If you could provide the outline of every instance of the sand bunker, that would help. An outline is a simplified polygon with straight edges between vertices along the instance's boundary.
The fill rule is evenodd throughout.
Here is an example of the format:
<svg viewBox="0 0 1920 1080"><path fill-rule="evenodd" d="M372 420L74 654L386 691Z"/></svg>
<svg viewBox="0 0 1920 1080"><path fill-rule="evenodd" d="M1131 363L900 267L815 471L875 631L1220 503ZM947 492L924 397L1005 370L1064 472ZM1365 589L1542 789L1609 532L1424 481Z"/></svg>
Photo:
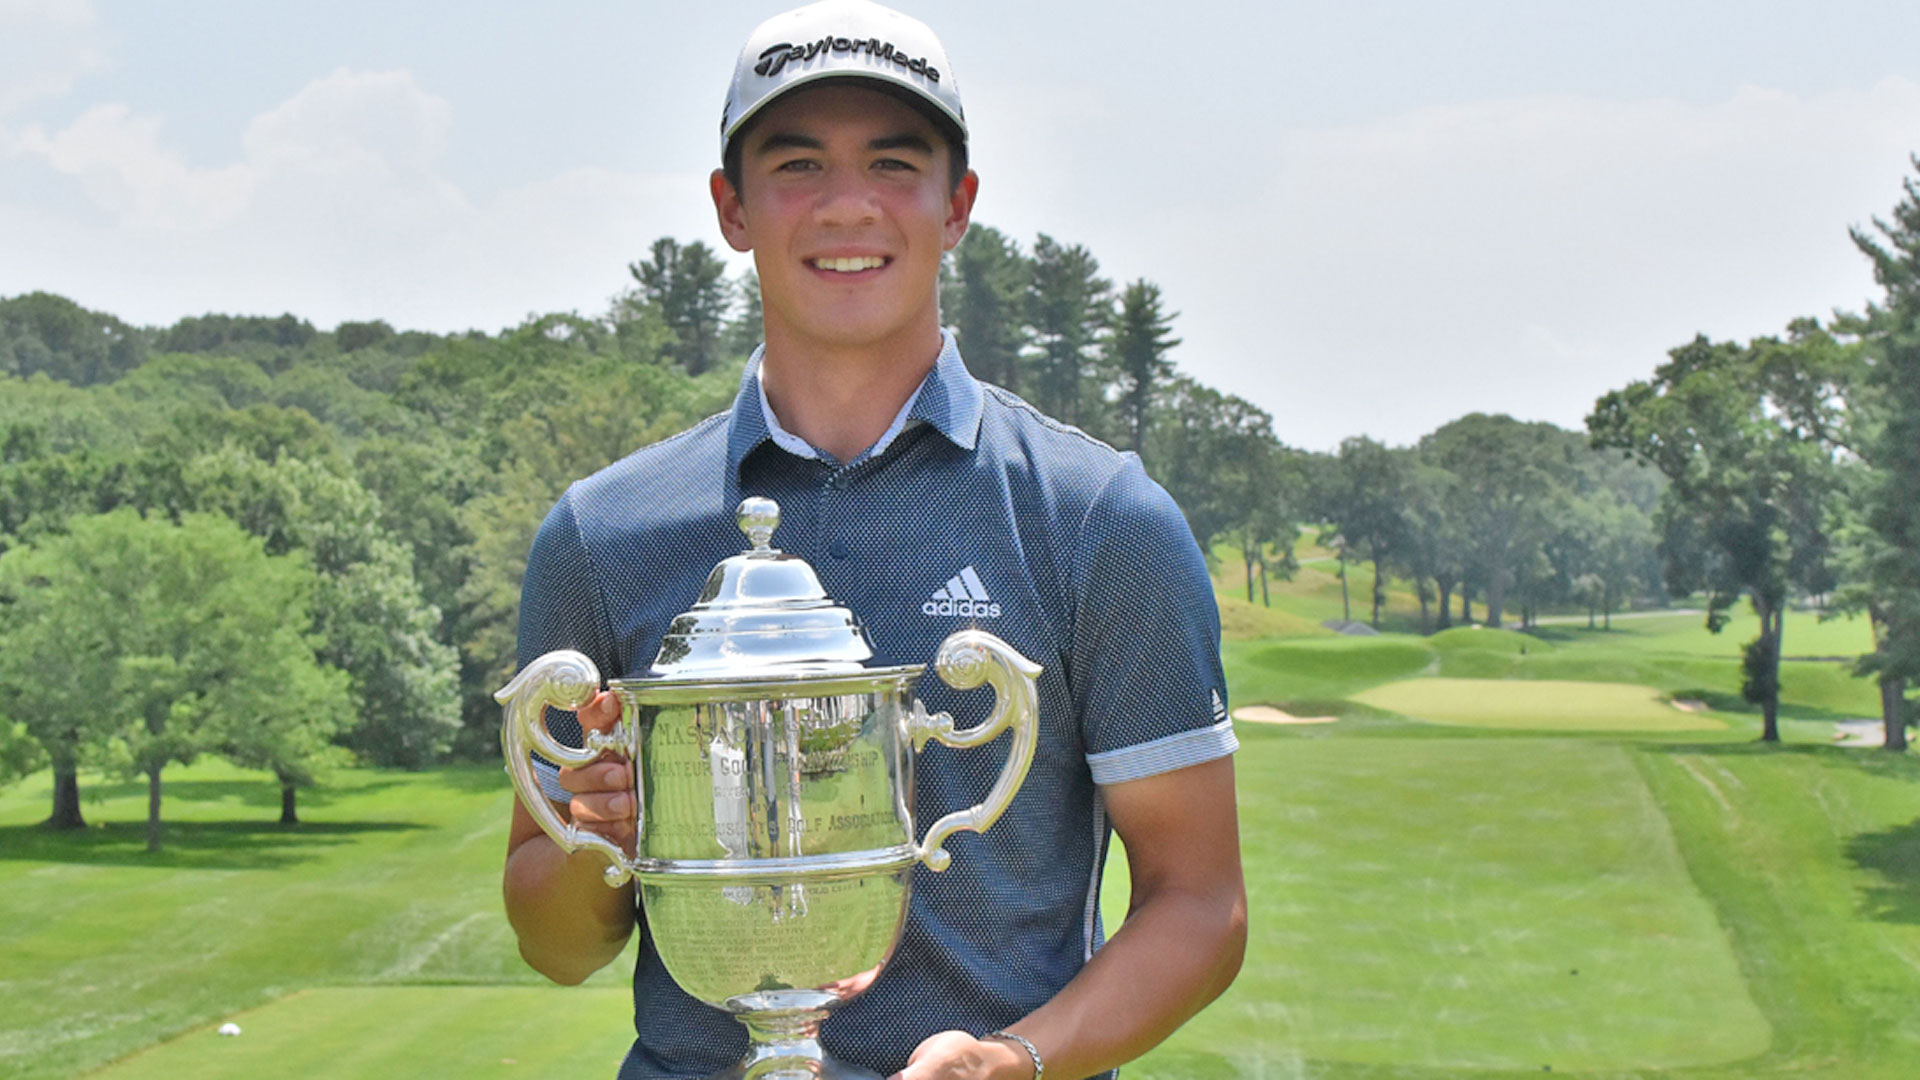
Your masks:
<svg viewBox="0 0 1920 1080"><path fill-rule="evenodd" d="M1669 701L1673 708L1689 713L1701 713L1707 711L1709 707L1707 703L1699 700L1680 698L1676 698Z"/></svg>
<svg viewBox="0 0 1920 1080"><path fill-rule="evenodd" d="M1234 720L1258 723L1290 725L1305 725L1335 723L1339 718L1332 716L1299 717L1271 706L1261 705L1251 705L1235 709L1232 714Z"/></svg>

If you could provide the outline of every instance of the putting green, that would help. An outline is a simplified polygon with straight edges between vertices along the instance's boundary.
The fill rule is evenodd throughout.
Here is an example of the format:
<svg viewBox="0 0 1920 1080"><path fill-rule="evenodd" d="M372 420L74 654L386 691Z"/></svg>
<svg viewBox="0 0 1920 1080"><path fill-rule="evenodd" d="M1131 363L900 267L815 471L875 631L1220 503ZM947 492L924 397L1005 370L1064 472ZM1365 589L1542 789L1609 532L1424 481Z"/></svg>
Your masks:
<svg viewBox="0 0 1920 1080"><path fill-rule="evenodd" d="M1650 732L1721 730L1726 726L1719 720L1677 709L1652 688L1630 684L1548 680L1500 680L1445 678L1412 678L1384 684L1352 695L1352 700L1420 720L1452 725L1537 731Z"/></svg>
<svg viewBox="0 0 1920 1080"><path fill-rule="evenodd" d="M243 1080L269 1076L402 1077L406 1076L605 1077L615 1074L631 1034L631 994L627 989L405 986L320 988L295 994L229 1018L243 1029L238 1037L222 1037L214 1025L190 1032L89 1075L100 1080L156 1080L160 1078Z"/></svg>

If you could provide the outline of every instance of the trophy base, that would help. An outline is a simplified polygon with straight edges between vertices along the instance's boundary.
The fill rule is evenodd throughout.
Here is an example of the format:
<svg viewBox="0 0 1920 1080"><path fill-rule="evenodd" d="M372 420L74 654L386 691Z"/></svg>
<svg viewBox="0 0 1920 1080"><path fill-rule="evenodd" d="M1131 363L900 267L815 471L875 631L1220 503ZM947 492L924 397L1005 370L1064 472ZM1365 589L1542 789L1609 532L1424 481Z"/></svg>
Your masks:
<svg viewBox="0 0 1920 1080"><path fill-rule="evenodd" d="M778 1057L761 1057L756 1060L745 1061L711 1076L708 1080L882 1080L880 1074L827 1057L815 1058L782 1056Z"/></svg>
<svg viewBox="0 0 1920 1080"><path fill-rule="evenodd" d="M819 1023L827 1017L825 1008L788 1007L742 1012L734 1017L748 1028L750 1039L749 1053L741 1062L711 1076L707 1080L882 1080L878 1073L836 1060L827 1054L818 1040Z"/></svg>

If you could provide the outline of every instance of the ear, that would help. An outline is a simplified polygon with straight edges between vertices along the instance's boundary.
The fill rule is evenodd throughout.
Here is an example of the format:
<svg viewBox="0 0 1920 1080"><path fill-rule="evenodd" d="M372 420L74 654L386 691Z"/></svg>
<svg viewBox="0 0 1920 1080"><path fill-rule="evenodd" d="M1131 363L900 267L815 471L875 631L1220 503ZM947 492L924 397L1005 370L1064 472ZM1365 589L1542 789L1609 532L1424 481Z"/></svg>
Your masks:
<svg viewBox="0 0 1920 1080"><path fill-rule="evenodd" d="M969 169L954 189L949 202L949 215L943 226L943 250L950 251L960 242L969 227L971 211L977 196L979 180L976 172Z"/></svg>
<svg viewBox="0 0 1920 1080"><path fill-rule="evenodd" d="M732 249L743 253L752 250L746 226L745 210L738 193L728 181L723 170L715 169L710 176L710 190L722 234Z"/></svg>

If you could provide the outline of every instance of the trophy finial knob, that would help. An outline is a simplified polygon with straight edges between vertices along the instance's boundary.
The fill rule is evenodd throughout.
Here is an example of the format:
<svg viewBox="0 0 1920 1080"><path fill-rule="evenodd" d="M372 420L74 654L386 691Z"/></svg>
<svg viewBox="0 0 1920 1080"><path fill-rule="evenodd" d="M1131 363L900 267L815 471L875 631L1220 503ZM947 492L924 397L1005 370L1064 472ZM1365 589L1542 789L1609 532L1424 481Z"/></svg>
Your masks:
<svg viewBox="0 0 1920 1080"><path fill-rule="evenodd" d="M771 541L773 532L779 525L780 511L776 502L768 497L752 496L741 501L737 510L737 519L739 527L752 543L754 552L772 552Z"/></svg>

